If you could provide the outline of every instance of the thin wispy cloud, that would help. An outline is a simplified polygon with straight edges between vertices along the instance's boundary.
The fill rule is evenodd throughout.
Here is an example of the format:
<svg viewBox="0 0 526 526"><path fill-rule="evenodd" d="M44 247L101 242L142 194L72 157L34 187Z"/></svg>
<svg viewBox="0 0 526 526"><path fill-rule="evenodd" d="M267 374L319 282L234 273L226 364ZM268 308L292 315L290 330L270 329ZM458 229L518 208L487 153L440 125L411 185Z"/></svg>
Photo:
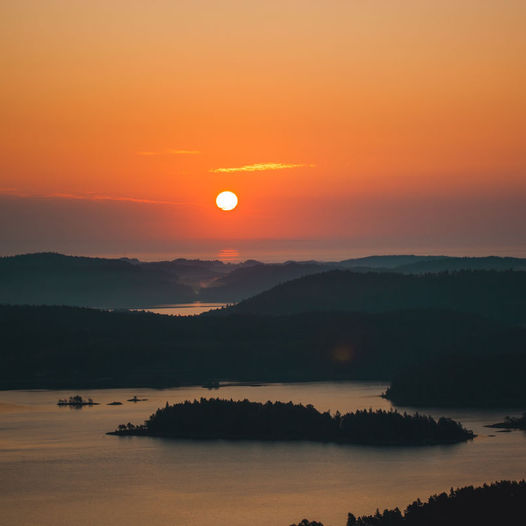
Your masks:
<svg viewBox="0 0 526 526"><path fill-rule="evenodd" d="M181 149L171 149L166 151L166 153L174 155L196 155L200 153L200 151L199 150Z"/></svg>
<svg viewBox="0 0 526 526"><path fill-rule="evenodd" d="M218 168L210 170L211 173L232 173L253 172L268 171L288 169L304 167L312 167L316 166L312 164L298 163L273 163L258 163L249 165L245 165L240 167L222 168Z"/></svg>
<svg viewBox="0 0 526 526"><path fill-rule="evenodd" d="M200 154L200 150L190 149L167 149L160 151L141 151L137 152L137 155L146 156L151 156L172 155L195 155Z"/></svg>
<svg viewBox="0 0 526 526"><path fill-rule="evenodd" d="M182 201L172 201L145 199L126 196L115 196L103 194L91 193L84 194L66 193L34 193L19 191L12 188L0 188L0 194L23 198L50 199L80 200L91 201L109 201L126 202L142 204L169 205L175 205L190 204Z"/></svg>
<svg viewBox="0 0 526 526"><path fill-rule="evenodd" d="M175 205L182 204L182 202L173 201L157 200L130 197L126 196L115 196L100 194L77 194L55 193L53 194L48 194L43 197L53 198L74 199L96 201L115 201L136 203L149 204Z"/></svg>

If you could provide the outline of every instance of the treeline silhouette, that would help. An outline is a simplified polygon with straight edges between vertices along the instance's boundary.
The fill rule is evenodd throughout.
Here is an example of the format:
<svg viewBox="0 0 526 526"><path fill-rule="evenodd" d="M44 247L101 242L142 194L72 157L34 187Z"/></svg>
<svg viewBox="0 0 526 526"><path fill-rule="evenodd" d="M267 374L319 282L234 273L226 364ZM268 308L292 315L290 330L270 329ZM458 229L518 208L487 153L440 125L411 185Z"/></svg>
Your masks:
<svg viewBox="0 0 526 526"><path fill-rule="evenodd" d="M526 323L526 271L466 271L435 273L418 275L389 272L373 272L359 273L350 271L334 270L289 281L228 308L226 312L250 314L280 315L312 311L342 311L381 312L410 309L443 309L476 314L514 324Z"/></svg>
<svg viewBox="0 0 526 526"><path fill-rule="evenodd" d="M522 416L518 417L514 417L506 416L503 422L486 426L492 428L513 429L517 429L526 430L526 411Z"/></svg>
<svg viewBox="0 0 526 526"><path fill-rule="evenodd" d="M89 405L87 406L100 405L93 401L92 398L85 399L79 395L75 395L65 399L59 399L57 403L58 406L84 406Z"/></svg>
<svg viewBox="0 0 526 526"><path fill-rule="evenodd" d="M390 386L385 394L386 398L399 405L426 406L481 406L524 407L526 403L526 382L524 382L524 373L526 369L526 348L514 350L502 341L502 353L490 354L484 352L447 354L439 357L433 357L422 363L415 363L407 367L393 378Z"/></svg>
<svg viewBox="0 0 526 526"><path fill-rule="evenodd" d="M501 481L479 487L468 486L431 496L426 503L418 499L410 504L402 514L399 508L385 509L382 514L378 509L374 515L355 517L352 513L348 513L347 526L498 526L518 526L524 524L524 503L526 499L526 481ZM289 526L324 526L321 522L304 519L298 523Z"/></svg>
<svg viewBox="0 0 526 526"><path fill-rule="evenodd" d="M310 405L276 402L260 403L256 402L200 398L202 399L169 405L157 410L143 425L122 424L111 434L122 435L137 435L189 438L280 440L301 440L379 445L428 445L454 443L472 439L474 435L460 424L448 418L434 419L430 416L401 414L396 411L364 410L342 415L338 412L332 416L329 412L320 412Z"/></svg>
<svg viewBox="0 0 526 526"><path fill-rule="evenodd" d="M447 380L458 373L454 363L465 357L465 363L475 366L487 359L508 364L502 368L495 367L491 385L502 386L502 400L509 402L511 392L515 397L513 405L522 405L526 400L526 394L522 395L524 382L519 373L526 353L526 329L508 326L473 315L442 311L407 311L384 313L308 313L286 316L171 317L139 312L114 312L64 307L0 306L0 388L67 388L152 386L157 387L193 384L217 385L217 381L291 381L361 379L389 380L418 365L422 375L429 370L428 376L440 375L434 385L452 393L458 392L460 386ZM488 388L487 377L466 373L474 394L485 403L499 400L501 390ZM444 360L444 368L437 367Z"/></svg>
<svg viewBox="0 0 526 526"><path fill-rule="evenodd" d="M415 364L422 364L434 357L464 355L475 362L485 356L499 355L505 352L525 353L526 329L513 328L472 315L440 311L409 311L371 314L365 313L309 313L286 316L171 317L139 312L113 312L64 307L0 306L0 388L58 387L75 389L91 387L132 386L167 386L212 383L217 380L252 381L277 381L363 379L389 380Z"/></svg>
<svg viewBox="0 0 526 526"><path fill-rule="evenodd" d="M502 481L477 487L469 486L432 496L424 503L418 499L408 506L403 514L398 508L385 510L381 514L378 510L375 515L356 517L350 513L348 517L347 526L474 526L508 526L524 524L524 504L526 500L526 481Z"/></svg>

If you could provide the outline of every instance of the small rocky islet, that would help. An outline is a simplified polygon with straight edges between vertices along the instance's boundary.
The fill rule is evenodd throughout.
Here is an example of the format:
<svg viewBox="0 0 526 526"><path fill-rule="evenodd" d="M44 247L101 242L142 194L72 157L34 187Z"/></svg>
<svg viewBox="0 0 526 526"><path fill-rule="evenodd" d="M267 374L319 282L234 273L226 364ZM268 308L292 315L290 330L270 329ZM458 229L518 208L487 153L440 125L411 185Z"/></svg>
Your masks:
<svg viewBox="0 0 526 526"><path fill-rule="evenodd" d="M526 430L526 411L522 416L516 417L506 416L503 422L488 425L485 427L500 429L500 432L508 432L515 429L522 430Z"/></svg>
<svg viewBox="0 0 526 526"><path fill-rule="evenodd" d="M95 402L90 398L84 399L81 395L70 396L70 397L66 399L59 399L57 403L58 406L64 406L77 407L90 406L99 405L99 403Z"/></svg>

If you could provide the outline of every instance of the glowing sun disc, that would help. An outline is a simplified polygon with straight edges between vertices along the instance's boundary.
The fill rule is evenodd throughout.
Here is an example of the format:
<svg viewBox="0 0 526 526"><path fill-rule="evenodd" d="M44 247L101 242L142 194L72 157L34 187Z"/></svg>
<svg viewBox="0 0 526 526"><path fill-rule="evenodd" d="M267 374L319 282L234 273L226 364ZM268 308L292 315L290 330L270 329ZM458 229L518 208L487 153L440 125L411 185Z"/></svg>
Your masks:
<svg viewBox="0 0 526 526"><path fill-rule="evenodd" d="M216 204L220 209L224 211L228 211L232 210L236 207L238 203L238 199L235 193L228 191L221 191L216 198Z"/></svg>

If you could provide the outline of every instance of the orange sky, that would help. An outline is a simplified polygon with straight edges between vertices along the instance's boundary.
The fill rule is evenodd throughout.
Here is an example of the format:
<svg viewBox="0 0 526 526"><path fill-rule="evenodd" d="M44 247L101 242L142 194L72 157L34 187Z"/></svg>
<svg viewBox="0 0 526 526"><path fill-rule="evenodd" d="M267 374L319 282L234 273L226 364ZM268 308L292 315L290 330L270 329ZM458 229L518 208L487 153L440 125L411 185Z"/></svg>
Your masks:
<svg viewBox="0 0 526 526"><path fill-rule="evenodd" d="M59 249L63 240L53 238L53 211L72 225L68 237L89 239L94 248L101 228L92 204L103 208L112 240L251 239L375 239L379 251L386 235L392 244L448 247L444 223L452 230L451 217L462 223L463 239L451 231L452 242L480 240L480 244L491 248L503 240L510 246L526 245L517 223L526 198L526 4L523 0L403 1L215 1L18 0L0 5L1 43L0 203L9 203L11 223L0 225L0 240L30 249L44 239ZM239 194L240 206L232 213L219 212L214 204L217 193L226 188ZM422 231L415 230L415 216L422 218ZM39 224L30 241L31 220ZM484 237L489 216L492 234Z"/></svg>

